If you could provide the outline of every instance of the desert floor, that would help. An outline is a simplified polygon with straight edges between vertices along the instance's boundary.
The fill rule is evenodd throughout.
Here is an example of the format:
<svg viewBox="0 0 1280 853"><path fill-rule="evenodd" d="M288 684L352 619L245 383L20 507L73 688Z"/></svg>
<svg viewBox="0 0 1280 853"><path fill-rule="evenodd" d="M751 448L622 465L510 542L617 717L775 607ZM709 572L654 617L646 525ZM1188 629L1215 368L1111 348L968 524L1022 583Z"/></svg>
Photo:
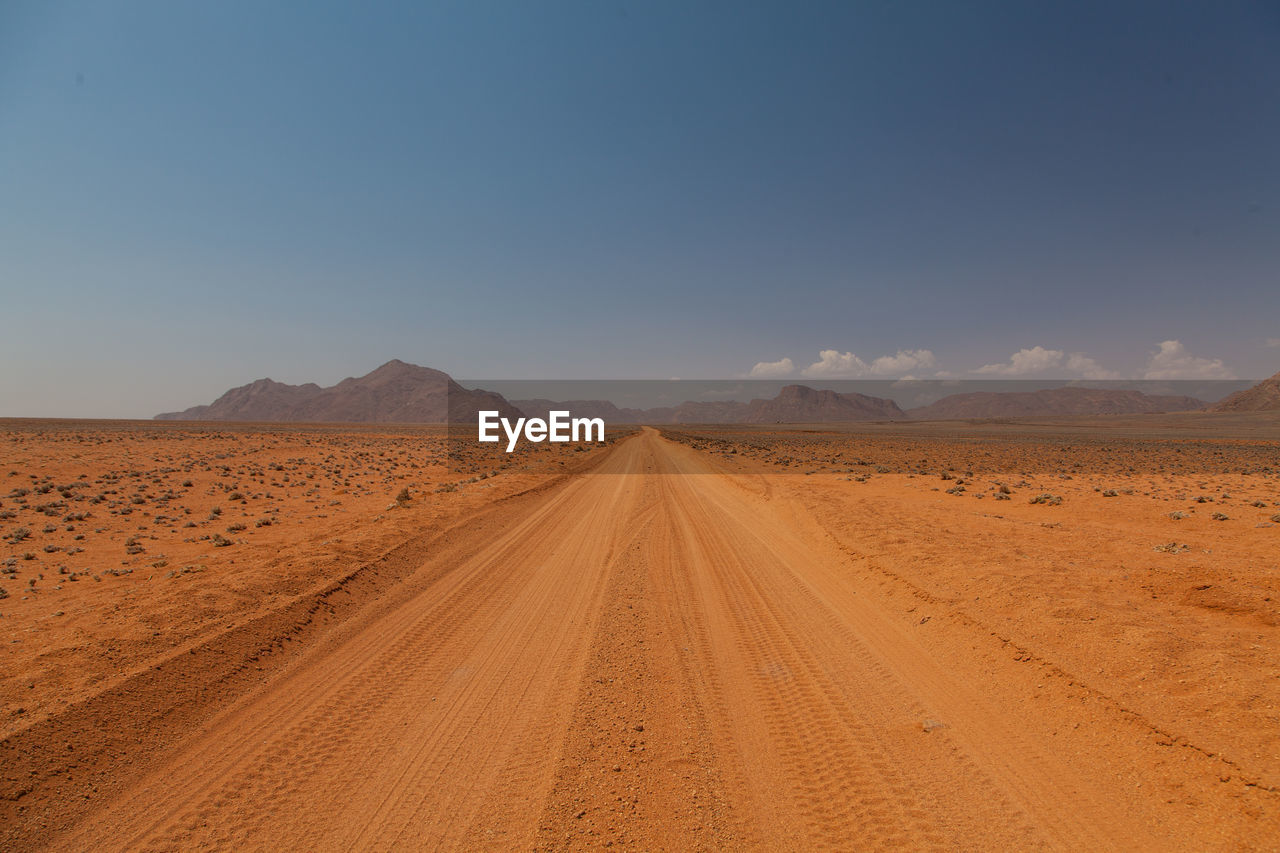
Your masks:
<svg viewBox="0 0 1280 853"><path fill-rule="evenodd" d="M609 445L575 452L540 445L511 456L473 453L433 429L0 421L0 849L590 849L622 845L645 849L1277 849L1280 818L1280 423L1262 418L1179 417L850 427L611 429Z"/></svg>

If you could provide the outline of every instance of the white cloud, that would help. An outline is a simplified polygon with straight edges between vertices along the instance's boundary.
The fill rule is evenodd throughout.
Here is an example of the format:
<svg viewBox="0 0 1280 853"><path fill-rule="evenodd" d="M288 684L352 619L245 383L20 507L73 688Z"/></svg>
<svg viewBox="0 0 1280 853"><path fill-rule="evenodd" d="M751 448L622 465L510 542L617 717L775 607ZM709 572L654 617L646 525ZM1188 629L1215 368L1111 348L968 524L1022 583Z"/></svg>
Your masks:
<svg viewBox="0 0 1280 853"><path fill-rule="evenodd" d="M821 350L818 361L801 370L803 375L809 377L855 377L865 375L868 369L868 365L851 352L840 353L836 350Z"/></svg>
<svg viewBox="0 0 1280 853"><path fill-rule="evenodd" d="M1097 361L1080 353L1071 353L1068 357L1066 363L1067 370L1080 375L1085 379L1100 380L1117 380L1122 378L1119 373L1102 367Z"/></svg>
<svg viewBox="0 0 1280 853"><path fill-rule="evenodd" d="M805 377L839 378L854 378L868 376L891 376L922 368L932 368L936 363L936 358L930 350L898 350L895 355L880 356L867 363L851 352L841 353L833 348L819 352L819 360L804 368L801 372Z"/></svg>
<svg viewBox="0 0 1280 853"><path fill-rule="evenodd" d="M874 374L899 374L903 372L923 368L932 368L936 363L935 355L929 350L921 349L919 350L898 350L895 356L882 356L873 360L870 367L870 372Z"/></svg>
<svg viewBox="0 0 1280 853"><path fill-rule="evenodd" d="M1062 366L1064 355L1062 350L1049 350L1037 345L1031 349L1024 348L1014 353L1008 363L987 364L979 368L974 372L985 374L1020 375L1042 372Z"/></svg>
<svg viewBox="0 0 1280 853"><path fill-rule="evenodd" d="M795 369L793 362L788 356L774 362L758 362L748 374L750 378L773 378L787 376L793 373Z"/></svg>
<svg viewBox="0 0 1280 853"><path fill-rule="evenodd" d="M1010 376L1022 376L1052 372L1073 374L1085 379L1100 380L1113 380L1122 378L1119 373L1105 368L1094 359L1081 352L1065 353L1061 350L1047 349L1038 345L1031 348L1024 348L1012 354L1008 362L988 364L976 369L975 373Z"/></svg>
<svg viewBox="0 0 1280 853"><path fill-rule="evenodd" d="M1224 365L1221 359L1210 359L1192 356L1178 340L1167 340L1160 343L1158 349L1153 351L1143 376L1146 379L1228 379L1235 378L1234 373Z"/></svg>

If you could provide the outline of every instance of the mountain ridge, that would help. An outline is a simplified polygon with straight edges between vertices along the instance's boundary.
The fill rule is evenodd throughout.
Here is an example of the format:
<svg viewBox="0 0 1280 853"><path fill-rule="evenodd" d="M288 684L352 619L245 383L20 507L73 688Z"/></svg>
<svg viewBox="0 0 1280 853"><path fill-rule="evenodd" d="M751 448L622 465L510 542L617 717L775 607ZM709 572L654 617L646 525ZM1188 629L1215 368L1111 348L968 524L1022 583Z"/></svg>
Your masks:
<svg viewBox="0 0 1280 853"><path fill-rule="evenodd" d="M1280 410L1280 371L1272 376L1251 387L1234 393L1209 407L1210 412L1239 412Z"/></svg>
<svg viewBox="0 0 1280 853"><path fill-rule="evenodd" d="M555 401L542 398L509 401L496 392L464 388L445 372L393 359L362 376L346 378L327 388L312 382L292 386L266 377L228 390L211 403L156 415L156 420L183 420L362 423L443 423L474 422L479 409L497 410L502 418L543 417L553 409L570 411L577 417L601 417L608 423L688 424L748 424L971 419L1037 416L1135 414L1193 411L1248 411L1247 407L1280 408L1280 373L1211 407L1194 397L1146 394L1132 389L1104 389L1070 386L1027 391L977 391L950 395L927 405L904 410L892 399L794 384L783 386L775 397L747 401L686 401L674 406L626 409L606 400Z"/></svg>
<svg viewBox="0 0 1280 853"><path fill-rule="evenodd" d="M212 403L156 415L155 420L206 420L284 422L378 423L450 423L475 421L477 412L483 409L499 411L502 417L518 417L522 414L499 394L482 390L465 389L443 372L394 359L359 377L349 377L328 388L311 383L295 386L263 378L229 390Z"/></svg>

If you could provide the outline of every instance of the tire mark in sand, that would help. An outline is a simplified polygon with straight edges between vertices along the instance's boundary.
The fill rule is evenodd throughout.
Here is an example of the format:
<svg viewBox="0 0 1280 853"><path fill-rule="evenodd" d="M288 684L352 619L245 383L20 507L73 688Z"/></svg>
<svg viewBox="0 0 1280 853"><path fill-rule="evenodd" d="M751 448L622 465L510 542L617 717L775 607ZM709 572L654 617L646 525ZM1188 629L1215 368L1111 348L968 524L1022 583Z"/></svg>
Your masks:
<svg viewBox="0 0 1280 853"><path fill-rule="evenodd" d="M83 822L50 845L62 849L466 849L593 848L612 843L651 849L773 848L1104 849L1168 848L1192 843L1160 820L1162 804L1106 775L1105 768L1126 755L1064 755L1022 733L1019 719L985 695L980 664L948 671L874 599L852 585L843 554L750 480L717 474L705 456L646 431L617 445L597 468L541 495L503 532L450 565L427 563L412 594L330 644L314 647L293 667L219 714L122 795L87 812ZM925 733L920 723L937 715L949 727ZM1053 711L1065 719L1075 712L1064 700Z"/></svg>

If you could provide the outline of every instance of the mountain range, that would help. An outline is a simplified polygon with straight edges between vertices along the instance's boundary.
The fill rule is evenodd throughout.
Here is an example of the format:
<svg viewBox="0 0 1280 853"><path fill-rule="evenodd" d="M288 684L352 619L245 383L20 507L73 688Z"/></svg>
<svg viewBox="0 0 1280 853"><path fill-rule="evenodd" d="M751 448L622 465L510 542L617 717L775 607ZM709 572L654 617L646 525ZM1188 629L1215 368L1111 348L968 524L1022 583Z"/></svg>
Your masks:
<svg viewBox="0 0 1280 853"><path fill-rule="evenodd" d="M571 410L576 417L601 417L608 423L691 423L716 424L739 423L749 424L891 420L905 419L905 413L891 400L854 393L841 393L789 384L775 398L748 401L687 401L676 406L645 409L619 408L610 402L597 400L557 402L545 399L513 400L514 405L531 416L545 417L552 408Z"/></svg>
<svg viewBox="0 0 1280 853"><path fill-rule="evenodd" d="M1128 389L1099 389L1070 386L1034 391L956 393L925 406L903 411L894 400L854 393L841 393L797 384L783 387L776 397L748 401L687 401L677 406L645 409L623 408L604 400L553 401L545 398L508 401L499 393L462 387L446 373L393 359L364 376L345 379L330 388L313 384L291 385L264 378L228 391L211 403L154 416L161 420L363 423L457 423L474 421L479 410L497 410L502 417L545 417L551 409L568 409L576 417L600 417L608 423L736 423L751 424L964 419L1036 416L1130 414L1191 411L1206 408L1205 402L1191 397L1151 395ZM1207 408L1214 411L1254 411L1280 408L1280 378L1279 374Z"/></svg>
<svg viewBox="0 0 1280 853"><path fill-rule="evenodd" d="M180 420L355 423L436 423L474 421L479 410L498 410L502 417L516 418L522 414L500 395L487 391L465 389L444 372L406 363L397 359L390 361L364 376L345 379L331 387L323 388L313 383L295 386L264 379L229 390L211 404L192 407L182 411L155 415L156 420Z"/></svg>

